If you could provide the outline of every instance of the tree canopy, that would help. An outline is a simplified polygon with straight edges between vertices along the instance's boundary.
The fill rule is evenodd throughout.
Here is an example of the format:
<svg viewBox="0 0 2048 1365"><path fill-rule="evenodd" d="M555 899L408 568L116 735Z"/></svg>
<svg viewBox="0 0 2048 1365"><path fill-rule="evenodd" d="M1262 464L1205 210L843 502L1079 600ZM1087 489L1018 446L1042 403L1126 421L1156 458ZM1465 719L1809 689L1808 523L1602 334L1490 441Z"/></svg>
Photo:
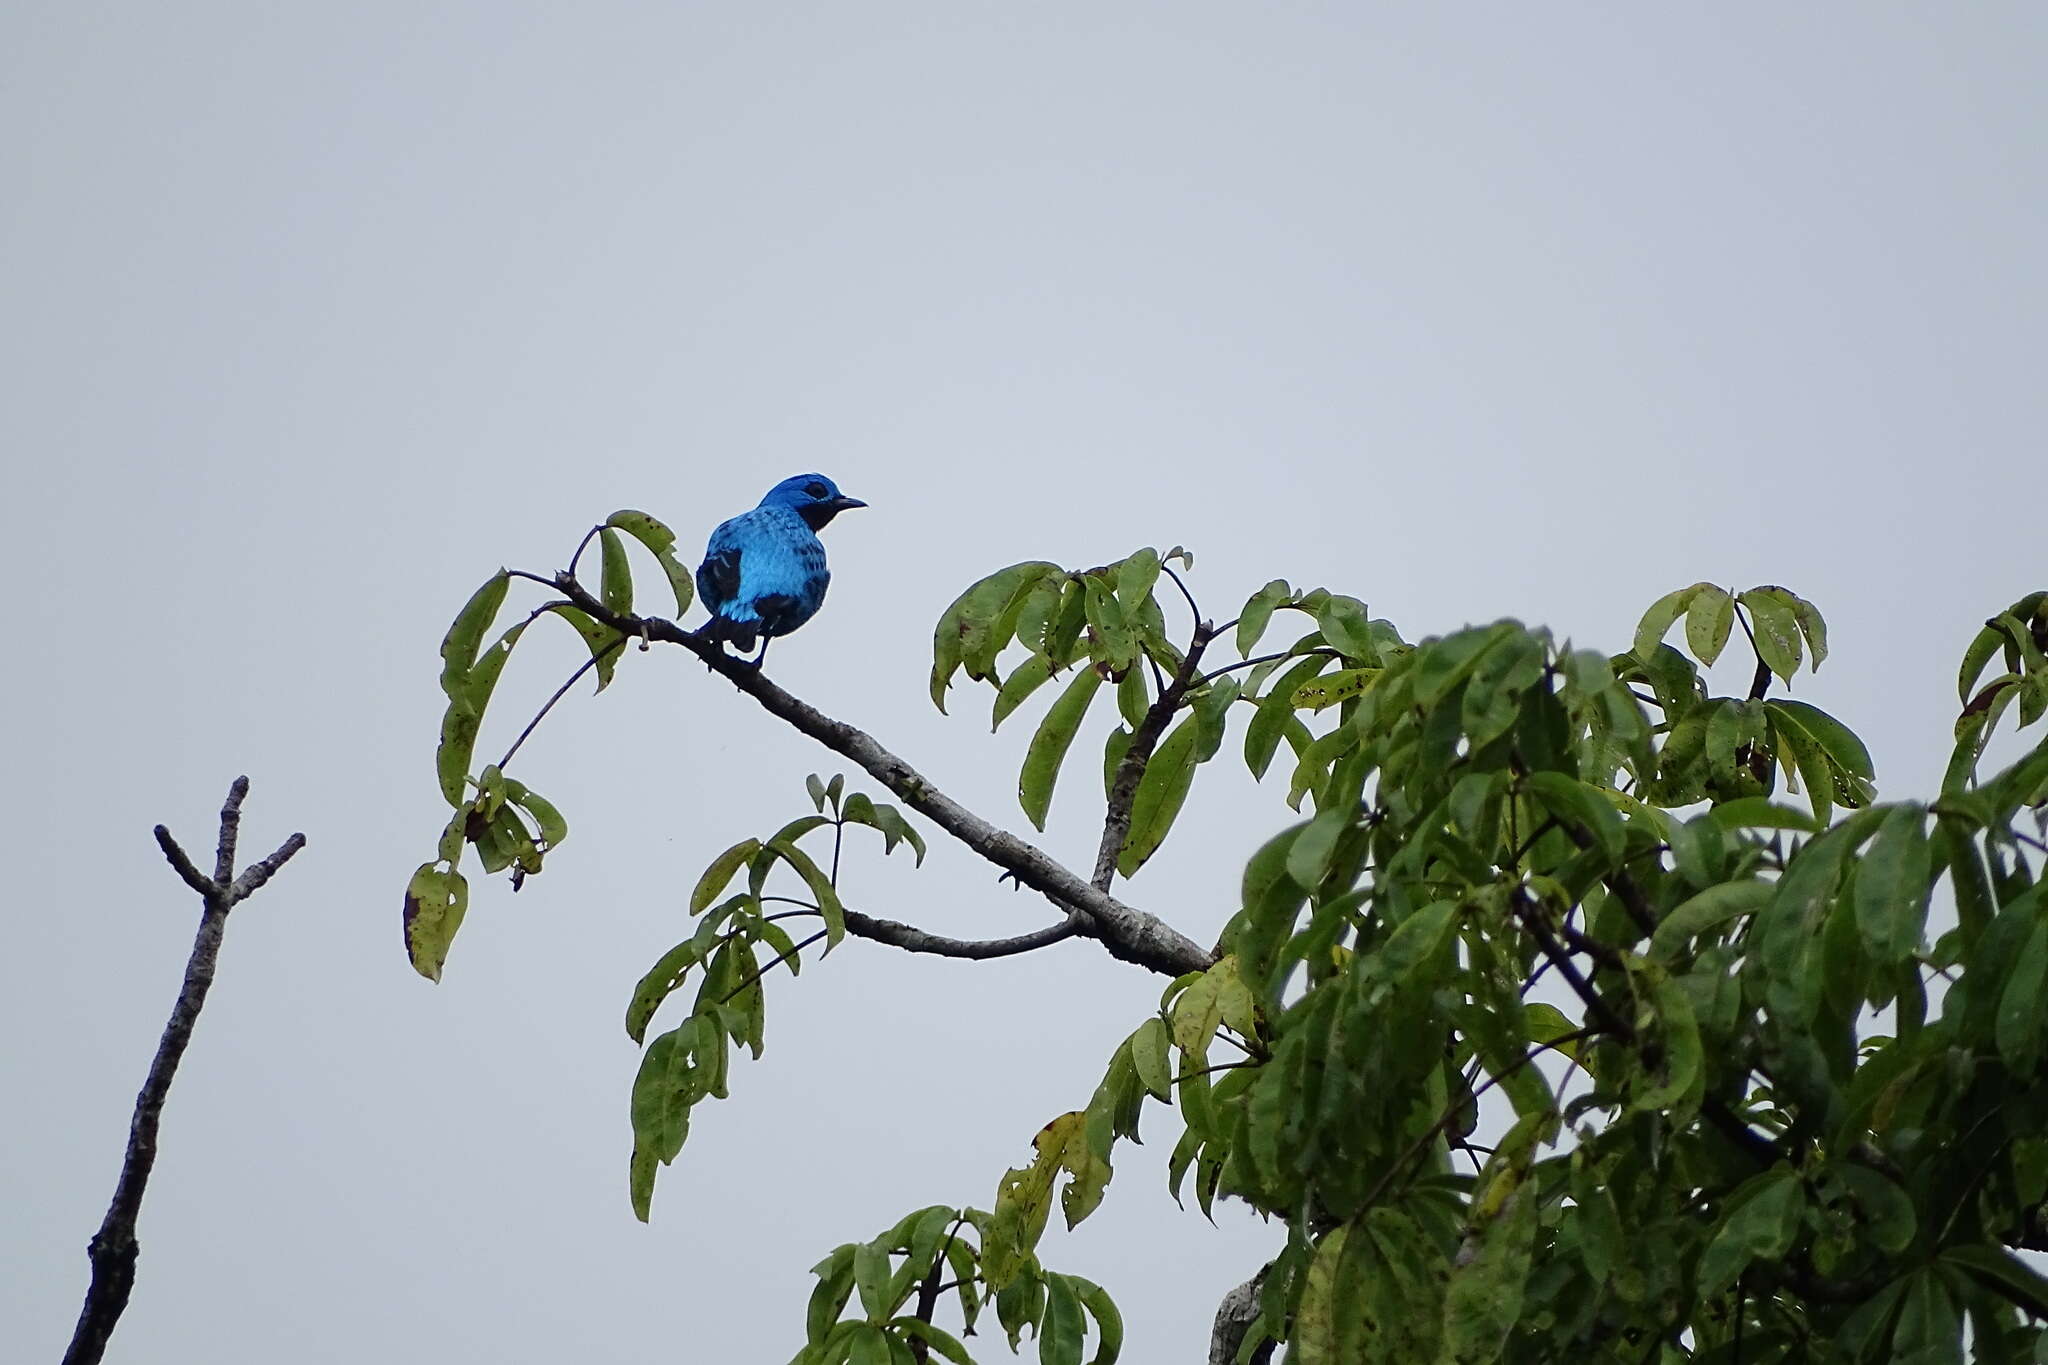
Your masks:
<svg viewBox="0 0 2048 1365"><path fill-rule="evenodd" d="M440 648L447 707L436 764L449 824L405 891L405 940L415 968L437 980L470 899L465 867L535 876L569 832L561 812L507 770L534 727L586 672L602 691L631 644L679 646L862 774L810 778L789 822L716 852L687 898L695 926L630 991L624 1023L645 1054L631 1094L630 1203L641 1219L706 1100L723 1098L734 1051L762 1054L768 988L850 935L953 958L1010 956L1078 935L1162 979L1161 1003L1092 1069L983 1206L931 1206L823 1256L803 1322L803 1365L990 1358L988 1324L1047 1364L1117 1360L1123 1342L1112 1290L1047 1266L1052 1205L1071 1228L1100 1206L1120 1152L1148 1116L1172 1138L1171 1189L1201 1212L1238 1198L1287 1229L1286 1248L1217 1310L1213 1360L1305 1362L1544 1360L2032 1360L2043 1345L2048 1283L2019 1251L2048 1249L2048 904L2037 876L2048 847L2048 740L1987 772L1987 746L2048 714L2048 593L2032 593L1987 620L1962 659L1953 757L1938 793L1880 804L1872 755L1822 708L1771 692L1828 655L1821 611L1786 587L1693 584L1657 599L1622 652L1582 647L1512 619L1413 639L1351 595L1271 581L1219 625L1191 591L1192 554L1145 549L1102 567L1013 564L967 587L936 625L930 696L943 711L962 685L988 687L994 726L1037 716L1016 785L1021 812L1041 830L1054 797L1095 800L1094 759L1074 752L1089 718L1115 713L1100 755L1101 838L1095 866L1076 871L958 802L873 736L814 707L680 626L693 592L666 525L629 510L592 529L563 573L498 572L461 609ZM1203 767L1231 753L1289 807L1250 831L1236 915L1212 948L1118 895L1173 832ZM847 908L841 886L874 851L924 860L930 842L960 845L1052 903L1046 929L1007 940L961 941ZM509 653L543 615L567 621L591 655L496 763L476 764L477 735ZM1747 695L1712 695L1704 671L1739 639L1756 661ZM662 573L676 616L636 614L634 541ZM501 626L513 585L542 589L537 605ZM596 588L577 570L595 543Z"/></svg>

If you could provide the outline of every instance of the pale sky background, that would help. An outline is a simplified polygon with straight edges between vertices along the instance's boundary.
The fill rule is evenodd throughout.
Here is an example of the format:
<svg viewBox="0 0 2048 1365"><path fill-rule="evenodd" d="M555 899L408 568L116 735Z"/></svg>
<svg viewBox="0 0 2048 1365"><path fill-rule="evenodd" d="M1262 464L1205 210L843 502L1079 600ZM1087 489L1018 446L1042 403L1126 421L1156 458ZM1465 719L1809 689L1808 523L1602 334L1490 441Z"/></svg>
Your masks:
<svg viewBox="0 0 2048 1365"><path fill-rule="evenodd" d="M940 718L923 695L932 622L966 581L1022 557L1097 564L1145 543L1196 549L1195 589L1218 618L1273 575L1359 594L1415 637L1513 613L1617 650L1650 600L1691 580L1789 584L1827 612L1835 654L1797 689L1869 739L1886 796L1928 792L1947 753L1955 659L1979 620L2048 580L2042 525L2048 10L2033 4L1796 6L86 4L0 5L0 514L13 576L0 817L10 844L0 1068L10 1139L0 1170L0 1356L54 1361L73 1324L135 1093L176 988L197 909L148 836L160 819L200 851L229 778L253 777L244 841L254 854L303 828L311 847L230 923L220 979L172 1098L115 1362L783 1360L799 1345L812 1263L929 1202L986 1204L1041 1122L1081 1103L1164 984L1080 942L1003 964L942 963L860 943L769 990L768 1053L704 1109L644 1228L626 1207L627 993L687 927L686 888L717 849L806 809L801 779L831 759L677 654L631 655L608 693L564 704L514 769L565 810L575 834L524 893L482 882L439 988L404 963L398 897L444 819L432 775L438 639L457 605L498 564L556 568L587 524L625 505L669 519L688 551L782 475L820 468L871 505L828 530L836 582L824 614L773 652L771 672L800 695L875 732L963 800L1011 827L1023 727L989 738L984 695ZM1163 1187L1174 1124L1156 1107L1095 1218L1040 1251L1113 1291L1138 1365L1198 1359L1216 1301L1282 1240L1244 1213L1179 1214ZM1130 898L1206 943L1231 911L1243 858L1289 814L1221 761ZM850 903L964 937L1024 931L1048 912L937 841L924 872L859 851L847 868ZM569 631L535 631L509 673L493 752L577 657ZM1084 739L1047 844L1079 865L1092 855L1097 750Z"/></svg>

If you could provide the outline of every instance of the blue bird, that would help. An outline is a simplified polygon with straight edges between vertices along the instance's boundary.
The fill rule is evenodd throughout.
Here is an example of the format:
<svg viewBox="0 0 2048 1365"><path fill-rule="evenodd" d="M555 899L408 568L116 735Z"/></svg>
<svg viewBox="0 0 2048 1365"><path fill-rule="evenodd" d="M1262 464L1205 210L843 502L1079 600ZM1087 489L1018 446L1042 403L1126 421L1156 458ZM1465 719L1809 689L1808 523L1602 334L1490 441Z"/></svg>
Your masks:
<svg viewBox="0 0 2048 1365"><path fill-rule="evenodd" d="M755 509L721 523L710 536L705 558L696 572L696 583L712 618L697 633L702 640L732 642L743 655L760 636L760 652L752 661L757 668L765 658L768 639L793 632L818 612L830 581L825 550L816 533L842 511L868 505L843 495L831 479L816 473L793 476L772 487Z"/></svg>

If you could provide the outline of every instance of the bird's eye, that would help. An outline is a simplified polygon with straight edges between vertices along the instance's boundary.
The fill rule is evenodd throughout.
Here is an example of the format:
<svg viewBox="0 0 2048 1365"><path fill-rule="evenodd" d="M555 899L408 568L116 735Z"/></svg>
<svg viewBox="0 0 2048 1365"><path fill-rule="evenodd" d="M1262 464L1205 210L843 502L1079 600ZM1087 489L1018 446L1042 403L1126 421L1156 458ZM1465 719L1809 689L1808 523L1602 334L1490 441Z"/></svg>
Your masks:
<svg viewBox="0 0 2048 1365"><path fill-rule="evenodd" d="M805 486L804 491L806 495L814 499L824 499L827 495L827 489L821 482L813 481Z"/></svg>

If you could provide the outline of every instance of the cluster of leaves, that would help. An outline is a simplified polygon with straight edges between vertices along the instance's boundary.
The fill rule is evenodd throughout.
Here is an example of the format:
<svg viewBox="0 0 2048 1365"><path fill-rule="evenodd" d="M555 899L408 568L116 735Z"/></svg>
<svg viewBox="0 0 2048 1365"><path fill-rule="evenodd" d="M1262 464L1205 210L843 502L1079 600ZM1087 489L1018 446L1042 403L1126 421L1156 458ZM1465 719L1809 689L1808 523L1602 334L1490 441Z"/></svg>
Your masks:
<svg viewBox="0 0 2048 1365"><path fill-rule="evenodd" d="M1581 649L1509 620L1411 644L1354 598L1272 582L1221 627L1207 622L1167 556L1148 549L1096 569L1016 564L969 587L936 629L931 694L942 710L956 675L991 686L996 727L1057 680L1022 762L1019 805L1042 829L1061 768L1105 689L1116 695L1102 763L1113 871L1129 878L1158 850L1238 714L1243 762L1261 778L1288 745L1286 801L1305 817L1253 853L1215 964L1179 979L1118 1049L1090 1103L1045 1125L1029 1162L1001 1178L992 1211L930 1209L821 1263L802 1361L967 1359L960 1342L931 1324L934 1294L956 1290L965 1326L992 1300L1015 1348L1030 1325L1044 1360L1077 1360L1090 1313L1108 1359L1121 1332L1100 1289L1040 1270L1036 1254L1056 1194L1069 1227L1095 1210L1149 1100L1179 1119L1171 1189L1244 1200L1288 1229L1238 1358L1332 1362L1578 1358L1812 1361L2030 1359L2044 1348L2048 1285L2015 1251L2048 1247L2048 883L2038 881L2048 798L2048 740L1993 773L1979 769L2014 701L2020 732L2048 716L2048 592L2030 595L1989 621L1965 652L1953 760L1935 799L1878 804L1870 753L1839 719L1769 690L1827 656L1820 612L1786 588L1693 584L1654 603L1625 654ZM651 1043L634 1091L634 1201L643 1218L655 1169L679 1151L695 1101L724 1093L728 1046L760 1047L762 973L843 932L836 849L847 823L913 839L898 813L813 780L814 815L719 855L691 899L700 926L643 980L627 1020L637 1040L662 1001L698 974L690 1018ZM415 961L437 967L461 905L456 860L471 842L491 866L531 872L560 836L560 818L494 767L468 777L476 723L520 624L477 658L504 594L480 591L444 645L443 789L457 815L407 903ZM1705 675L1741 627L1757 663L1745 696L1714 695ZM603 531L606 606L630 607L622 541ZM1158 590L1165 579L1185 596L1194 624L1177 644ZM1274 621L1293 612L1309 627L1283 649L1255 654ZM802 943L779 928L778 898L824 926ZM830 826L836 852L828 873L798 843ZM601 681L622 641L585 636ZM805 899L764 894L777 867L801 883Z"/></svg>
<svg viewBox="0 0 2048 1365"><path fill-rule="evenodd" d="M897 809L860 793L846 793L842 776L823 782L815 774L806 781L815 811L791 821L767 839L743 839L717 856L695 884L688 908L697 921L693 934L661 956L637 985L626 1011L626 1030L645 1051L630 1097L634 1141L629 1173L630 1198L637 1218L647 1221L657 1167L673 1163L687 1138L692 1108L704 1098L727 1098L729 1046L745 1046L757 1060L762 1053L765 1006L764 976L778 964L799 975L803 949L822 940L827 954L845 937L845 913L837 887L843 839L849 825L874 829L883 836L885 854L907 844L921 865L927 847ZM693 1010L680 1024L646 1043L646 1031L660 1006L688 983L694 973L697 987ZM799 842L830 830L828 867L822 867ZM779 870L796 878L798 895L767 895L770 879ZM823 926L801 942L791 937L783 922L808 918L820 920ZM746 890L724 894L744 870Z"/></svg>
<svg viewBox="0 0 2048 1365"><path fill-rule="evenodd" d="M587 646L591 657L569 680L595 670L598 692L609 686L626 639L567 601L548 600L503 630L486 650L482 645L504 607L514 574L501 569L476 590L452 623L441 644L441 687L447 699L436 756L437 782L453 813L439 840L435 858L418 867L405 892L404 933L409 959L420 974L437 982L468 905L468 883L460 868L466 848L474 847L486 875L512 869L514 886L542 869L544 856L567 837L567 824L554 806L502 772L518 746L472 777L475 746L493 694L514 647L537 619L550 614L567 622ZM613 611L631 613L634 589L624 538L630 536L653 555L673 591L678 618L688 610L694 594L689 572L674 554L675 537L666 525L642 511L620 510L585 538L600 543L601 598Z"/></svg>
<svg viewBox="0 0 2048 1365"><path fill-rule="evenodd" d="M1309 793L1316 812L1253 856L1221 962L1182 985L1159 1020L1178 1046L1174 1088L1186 1130L1171 1166L1176 1185L1191 1164L1202 1203L1221 1191L1288 1221L1290 1243L1264 1282L1262 1321L1244 1348L1283 1338L1302 1362L1608 1356L1762 1360L1961 1359L1966 1321L1977 1359L2033 1359L2048 1308L2048 1284L2009 1248L2046 1245L2048 912L2017 818L2048 803L2048 743L1979 781L1975 764L2004 697L2020 697L2022 726L2040 717L2042 594L1991 621L1965 660L1956 758L1939 800L1873 806L1869 755L1846 727L1810 705L1708 696L1696 663L1718 654L1736 610L1752 612L1761 671L1788 674L1803 634L1817 663L1825 649L1819 614L1780 588L1737 594L1696 586L1653 606L1629 655L1578 652L1513 622L1462 631L1371 666L1332 660L1290 680L1296 705L1315 703L1315 680L1345 691L1334 726L1297 743L1293 793ZM1219 1023L1245 1055L1211 1086L1204 1036ZM1957 921L1927 943L1929 904L1946 879ZM1779 780L1805 783L1809 810L1771 801ZM2009 673L1971 696L1977 677L2002 646ZM1693 659L1660 643L1683 610ZM1546 973L1563 1008L1533 997Z"/></svg>
<svg viewBox="0 0 2048 1365"><path fill-rule="evenodd" d="M1407 651L1389 623L1370 619L1362 601L1320 589L1298 592L1278 579L1254 595L1239 618L1220 629L1198 620L1185 648L1170 642L1157 590L1164 574L1186 591L1171 563L1192 567L1192 554L1178 546L1163 556L1148 546L1110 565L1075 571L1037 560L1010 566L973 584L945 610L935 632L931 695L942 711L955 673L993 687L992 730L1049 681L1067 676L1029 742L1018 780L1019 805L1035 827L1043 830L1059 772L1105 683L1113 690L1119 722L1103 741L1103 785L1108 799L1140 735L1152 746L1140 752L1141 777L1129 803L1129 827L1118 854L1117 872L1129 878L1160 848L1184 804L1198 767L1219 754L1234 705L1257 703L1244 740L1245 761L1262 775L1284 737L1300 753L1311 738L1296 710L1334 705L1356 692L1388 656ZM1304 614L1315 624L1286 650L1254 659L1250 653L1282 610ZM1233 628L1243 662L1203 673L1199 665L1210 643ZM1015 643L1024 652L1006 663L1005 650Z"/></svg>
<svg viewBox="0 0 2048 1365"><path fill-rule="evenodd" d="M973 1365L962 1337L973 1338L981 1314L992 1306L1012 1352L1018 1352L1027 1328L1035 1339L1040 1365L1080 1365L1091 1323L1096 1346L1088 1365L1114 1365L1124 1339L1121 1316L1101 1287L1079 1276L1044 1270L1032 1254L999 1261L991 1215L978 1209L938 1205L912 1212L871 1242L842 1244L812 1270L819 1280L806 1310L806 1342L790 1365L904 1365L929 1359L931 1352L956 1365ZM938 1303L950 1293L962 1325L958 1336L933 1322ZM860 1316L842 1316L857 1298Z"/></svg>

